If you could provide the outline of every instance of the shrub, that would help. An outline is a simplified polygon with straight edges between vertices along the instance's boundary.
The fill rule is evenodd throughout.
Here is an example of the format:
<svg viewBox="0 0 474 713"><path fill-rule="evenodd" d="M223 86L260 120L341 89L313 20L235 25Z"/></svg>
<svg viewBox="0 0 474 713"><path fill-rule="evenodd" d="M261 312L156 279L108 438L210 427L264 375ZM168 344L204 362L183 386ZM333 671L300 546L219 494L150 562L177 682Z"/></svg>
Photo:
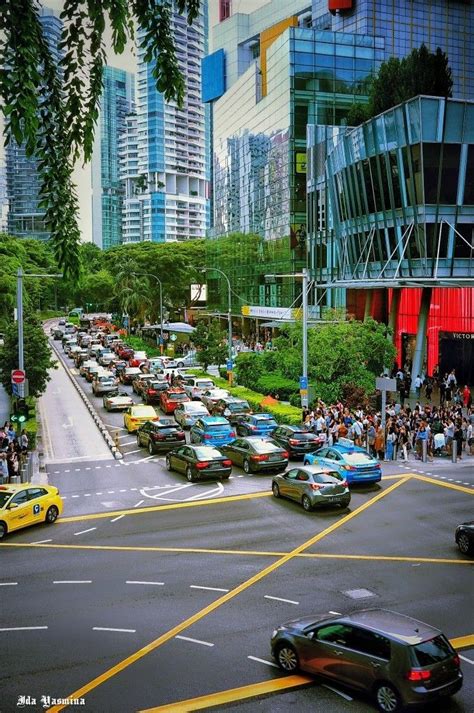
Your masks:
<svg viewBox="0 0 474 713"><path fill-rule="evenodd" d="M291 395L297 393L299 396L299 386L297 382L277 374L273 373L274 374L266 374L262 376L257 380L256 385L259 391L265 394L278 394L279 398L286 401L290 399Z"/></svg>

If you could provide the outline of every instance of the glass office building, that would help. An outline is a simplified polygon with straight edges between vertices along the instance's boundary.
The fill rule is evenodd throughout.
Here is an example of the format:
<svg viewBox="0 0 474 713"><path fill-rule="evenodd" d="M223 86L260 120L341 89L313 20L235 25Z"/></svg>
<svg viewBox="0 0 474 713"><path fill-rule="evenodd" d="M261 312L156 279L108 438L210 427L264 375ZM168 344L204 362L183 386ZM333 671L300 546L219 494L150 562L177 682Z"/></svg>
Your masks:
<svg viewBox="0 0 474 713"><path fill-rule="evenodd" d="M8 204L7 229L10 235L47 240L50 234L44 220L45 215L44 209L39 207L40 179L38 172L36 159L27 157L24 146L19 144L12 138L6 148L5 156L6 162L6 192ZM60 57L59 45L62 29L62 22L56 13L52 10L43 7L40 12L40 20L44 37L50 48L54 61L59 65Z"/></svg>
<svg viewBox="0 0 474 713"><path fill-rule="evenodd" d="M134 109L134 75L123 70L108 66L103 70L103 90L100 102L100 110L92 161L92 216L93 242L101 248L108 248L122 243L122 213L124 197L124 187L120 177L119 156L119 148L122 137L127 129L127 115Z"/></svg>

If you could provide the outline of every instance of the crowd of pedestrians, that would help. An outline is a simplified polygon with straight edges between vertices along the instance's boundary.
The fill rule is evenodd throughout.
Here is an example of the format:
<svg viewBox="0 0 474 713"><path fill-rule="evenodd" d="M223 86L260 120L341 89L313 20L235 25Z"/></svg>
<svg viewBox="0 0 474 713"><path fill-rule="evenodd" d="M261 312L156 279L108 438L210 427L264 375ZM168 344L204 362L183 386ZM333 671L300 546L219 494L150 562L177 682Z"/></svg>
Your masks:
<svg viewBox="0 0 474 713"><path fill-rule="evenodd" d="M5 422L0 429L0 483L6 483L11 482L11 479L19 474L28 450L28 437L24 429L18 434L11 422Z"/></svg>
<svg viewBox="0 0 474 713"><path fill-rule="evenodd" d="M332 445L342 438L349 438L357 445L367 448L373 456L381 460L391 460L396 456L407 460L411 455L422 460L424 448L423 442L426 442L426 451L428 458L440 455L452 456L454 443L456 443L457 458L461 459L467 455L474 455L474 412L470 390L467 388L462 390L457 388L451 390L449 401L445 398L439 405L417 401L414 407L406 406L400 402L390 401L386 409L384 429L381 412L368 408L349 409L341 402L329 405L319 401L310 409L303 409L303 421L306 427L316 433L324 444ZM461 391L461 399L454 398Z"/></svg>

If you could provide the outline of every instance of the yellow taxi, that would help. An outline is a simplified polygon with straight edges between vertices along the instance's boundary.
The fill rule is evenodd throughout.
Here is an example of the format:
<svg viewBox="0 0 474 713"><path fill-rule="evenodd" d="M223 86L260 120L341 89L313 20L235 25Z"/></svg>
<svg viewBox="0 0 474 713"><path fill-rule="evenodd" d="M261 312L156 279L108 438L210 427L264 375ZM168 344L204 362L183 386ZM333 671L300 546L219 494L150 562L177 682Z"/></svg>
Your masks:
<svg viewBox="0 0 474 713"><path fill-rule="evenodd" d="M129 433L137 431L139 427L147 421L157 420L159 417L154 408L150 405L138 404L127 409L124 413L124 425Z"/></svg>
<svg viewBox="0 0 474 713"><path fill-rule="evenodd" d="M63 510L63 502L56 487L47 485L27 483L11 484L0 485L0 540L9 532L31 525L42 523L53 524Z"/></svg>

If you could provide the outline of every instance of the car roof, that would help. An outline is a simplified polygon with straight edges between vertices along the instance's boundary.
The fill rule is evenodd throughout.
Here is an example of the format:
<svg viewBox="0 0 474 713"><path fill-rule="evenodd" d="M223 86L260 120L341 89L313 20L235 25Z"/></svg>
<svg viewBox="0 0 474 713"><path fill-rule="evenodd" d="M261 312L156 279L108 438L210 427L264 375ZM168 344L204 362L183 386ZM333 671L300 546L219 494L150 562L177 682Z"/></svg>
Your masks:
<svg viewBox="0 0 474 713"><path fill-rule="evenodd" d="M356 445L348 440L350 439L345 439L342 443L339 442L330 447L342 454L347 453L361 453L361 452L365 453L367 452L365 448Z"/></svg>
<svg viewBox="0 0 474 713"><path fill-rule="evenodd" d="M326 474L336 472L330 468L326 468L316 464L314 465L295 465L295 469L300 469L310 474L317 474L321 473Z"/></svg>
<svg viewBox="0 0 474 713"><path fill-rule="evenodd" d="M249 417L251 418L259 420L263 420L274 419L274 415L267 413L256 413L258 414L253 414Z"/></svg>
<svg viewBox="0 0 474 713"><path fill-rule="evenodd" d="M389 610L373 608L357 611L343 617L346 622L360 625L374 630L398 641L412 645L431 639L440 634L439 630L427 624L406 615Z"/></svg>
<svg viewBox="0 0 474 713"><path fill-rule="evenodd" d="M46 484L38 483L32 483L28 482L26 483L12 484L8 484L0 485L0 493L7 493L12 495L22 490L35 487L39 487L50 488L51 486Z"/></svg>

